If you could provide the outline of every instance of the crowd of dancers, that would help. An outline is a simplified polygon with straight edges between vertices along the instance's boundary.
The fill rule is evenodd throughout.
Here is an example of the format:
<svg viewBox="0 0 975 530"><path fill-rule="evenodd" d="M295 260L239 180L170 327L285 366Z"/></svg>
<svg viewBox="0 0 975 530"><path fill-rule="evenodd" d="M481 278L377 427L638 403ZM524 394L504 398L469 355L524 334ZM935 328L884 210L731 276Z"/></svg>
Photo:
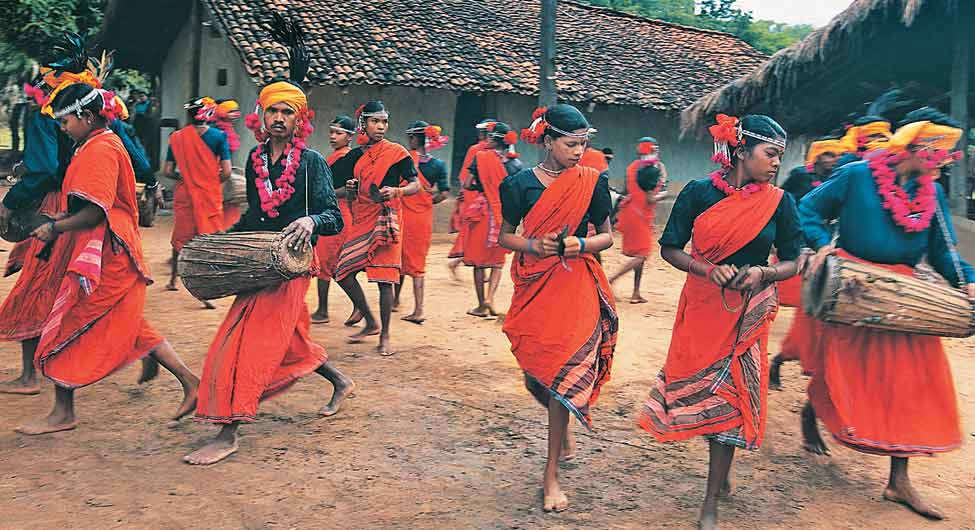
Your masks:
<svg viewBox="0 0 975 530"><path fill-rule="evenodd" d="M16 209L35 207L52 218L14 248L5 271L20 274L0 309L0 340L22 342L22 376L0 387L6 394L38 394L38 373L55 383L53 411L18 428L22 434L37 435L76 428L73 392L141 359L145 381L162 365L180 381L185 395L172 418L190 415L220 427L213 440L183 458L188 464L213 465L237 451L237 428L255 420L259 404L314 371L335 388L321 415L335 415L355 385L310 337L311 324L329 322L329 285L334 279L354 304L352 343L378 336L377 353L392 356L391 321L405 277L412 277L414 308L401 321L424 323L424 279L435 205L448 197L448 169L430 153L448 142L440 127L418 120L407 125L407 147L386 139L391 117L381 102L371 101L329 123L330 152L327 158L308 145L314 121L303 86L309 59L296 21L277 15L271 35L291 53L289 78L275 78L259 91L256 111L244 120L258 142L246 158L246 212L223 200L223 182L231 177L230 156L240 145L232 124L241 116L238 103L197 96L186 104L188 124L172 135L163 172L179 181L174 191L173 269L168 289L178 289L176 266L181 248L201 233L279 231L294 250L315 247L318 308L311 313L304 302L312 278L304 277L238 296L210 344L199 380L142 314L150 274L143 259L135 181L158 194L143 153L119 124L125 106L101 85L105 73L92 68L81 38L68 39L65 58L51 64L27 89L39 105L30 122L24 176L3 200L0 230ZM908 276L923 257L948 282L975 297L975 270L959 258L938 170L953 161L962 128L936 109L924 108L908 113L895 130L878 108L858 120L840 137L819 139L809 147L807 165L793 170L781 188L774 185L787 145L787 133L772 117L719 115L711 129L718 168L706 178L688 181L677 197L659 242L661 258L686 275L665 363L639 414L638 423L661 443L703 436L709 442L710 466L699 523L705 529L716 528L718 499L731 491L729 474L736 449L757 449L765 437L768 386L779 386L778 366L797 359L811 379L802 419L805 448L825 454L817 417L839 443L858 452L891 457L890 477L883 496L932 519L943 515L910 485L908 459L957 449L962 440L953 381L940 338L818 322L798 311L779 356L768 362L768 331L781 305L799 306L798 277L817 272L829 254L869 262ZM582 112L567 104L537 109L522 132L493 118L477 124L481 139L467 151L460 179L464 187L451 222L458 233L449 265L472 267L476 304L467 314L480 319L500 315L494 299L509 253L514 293L502 325L529 391L548 412L548 454L542 477L544 510L565 511L570 501L558 478L559 461L574 451L569 417L592 429L592 407L610 376L619 327L615 298L598 257L614 244L607 156L590 145L595 130ZM642 270L653 249L655 204L667 197L667 174L656 139L639 139L616 222L628 260L612 279L635 273L630 303L645 303L640 291ZM525 168L514 147L521 141L542 149L542 163ZM380 291L378 320L360 283L361 274Z"/></svg>

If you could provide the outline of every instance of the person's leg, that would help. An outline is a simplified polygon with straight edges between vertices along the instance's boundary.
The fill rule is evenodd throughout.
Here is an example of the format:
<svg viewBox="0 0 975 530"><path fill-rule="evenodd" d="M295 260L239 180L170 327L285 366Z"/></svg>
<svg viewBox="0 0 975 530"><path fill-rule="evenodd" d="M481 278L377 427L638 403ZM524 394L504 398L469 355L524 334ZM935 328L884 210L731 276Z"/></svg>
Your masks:
<svg viewBox="0 0 975 530"><path fill-rule="evenodd" d="M363 290L356 278L356 274L351 274L338 282L340 286L350 299L354 305L355 311L359 312L366 321L364 328L350 337L350 341L360 341L365 337L379 334L380 330L379 326L367 303ZM354 313L350 320L356 315Z"/></svg>
<svg viewBox="0 0 975 530"><path fill-rule="evenodd" d="M488 279L488 285L486 298L485 302L490 314L493 316L499 316L499 313L495 310L494 305L495 296L500 284L502 276L502 267L491 267Z"/></svg>
<svg viewBox="0 0 975 530"><path fill-rule="evenodd" d="M801 430L803 438L803 448L811 453L821 455L829 455L830 453L825 441L821 437L817 424L817 418L811 402L807 401L801 413Z"/></svg>
<svg viewBox="0 0 975 530"><path fill-rule="evenodd" d="M166 285L166 289L170 291L175 291L179 289L176 286L178 260L179 252L174 248L171 255L171 274L169 283Z"/></svg>
<svg viewBox="0 0 975 530"><path fill-rule="evenodd" d="M453 281L461 281L457 273L457 267L462 263L462 258L453 258L448 261L447 266L450 272Z"/></svg>
<svg viewBox="0 0 975 530"><path fill-rule="evenodd" d="M548 410L549 421L548 430L548 451L543 480L543 511L563 511L568 508L569 502L558 481L558 470L561 452L565 439L569 416L569 410L556 399L550 399Z"/></svg>
<svg viewBox="0 0 975 530"><path fill-rule="evenodd" d="M647 300L642 297L640 288L642 280L643 271L645 264L645 258L634 258L635 264L633 269L634 273L634 288L630 302L634 304L643 303L647 303Z"/></svg>
<svg viewBox="0 0 975 530"><path fill-rule="evenodd" d="M424 316L424 298L425 276L420 276L418 277L413 277L412 281L414 298L414 309L412 313L406 316L402 317L402 320L418 324L422 324L425 320Z"/></svg>
<svg viewBox="0 0 975 530"><path fill-rule="evenodd" d="M381 330L379 344L376 350L383 356L390 356L394 354L390 345L390 323L393 303L394 287L391 283L382 282L378 284L380 299Z"/></svg>
<svg viewBox="0 0 975 530"><path fill-rule="evenodd" d="M239 449L237 432L239 427L239 421L221 425L221 429L215 438L201 448L183 457L184 462L194 465L209 465L214 464L226 458L234 453Z"/></svg>
<svg viewBox="0 0 975 530"><path fill-rule="evenodd" d="M711 441L709 445L710 456L709 461L709 472L705 498L700 512L699 526L701 530L713 530L717 528L717 500L722 489L725 488L733 460L735 447Z"/></svg>
<svg viewBox="0 0 975 530"><path fill-rule="evenodd" d="M174 349L168 340L164 340L149 354L178 379L184 393L184 399L171 419L177 420L193 412L196 408L199 380L185 364Z"/></svg>
<svg viewBox="0 0 975 530"><path fill-rule="evenodd" d="M333 393L330 400L319 412L320 415L326 417L332 416L338 413L345 399L353 393L356 387L356 383L349 377L344 374L328 362L325 362L315 371L327 380L333 384Z"/></svg>
<svg viewBox="0 0 975 530"><path fill-rule="evenodd" d="M38 435L74 429L77 425L74 409L74 390L55 385L55 402L52 411L45 417L34 420L14 429L20 433L30 435Z"/></svg>
<svg viewBox="0 0 975 530"><path fill-rule="evenodd" d="M485 269L478 267L474 267L473 275L475 292L478 303L477 307L466 312L471 316L485 317L489 316L489 311L486 305L486 300L485 289L486 285L485 276Z"/></svg>
<svg viewBox="0 0 975 530"><path fill-rule="evenodd" d="M400 299L401 293L406 276L401 274L399 279L399 283L394 286L394 297L392 309L393 312L398 312L400 304Z"/></svg>
<svg viewBox="0 0 975 530"><path fill-rule="evenodd" d="M644 259L640 257L636 257L632 258L625 262L621 269L620 269L609 278L610 283L614 283L620 279L624 275L632 270Z"/></svg>
<svg viewBox="0 0 975 530"><path fill-rule="evenodd" d="M782 354L777 354L772 360L770 364L769 381L769 389L774 390L780 390L782 389L780 373L781 366L784 361Z"/></svg>
<svg viewBox="0 0 975 530"><path fill-rule="evenodd" d="M318 306L315 312L311 315L311 319L312 323L329 323L328 308L328 299L330 284L330 280L317 279L316 286L317 284Z"/></svg>
<svg viewBox="0 0 975 530"><path fill-rule="evenodd" d="M904 505L920 515L930 519L941 520L945 517L942 511L923 500L911 483L908 473L908 467L909 459L902 457L891 457L889 481L883 494L884 499Z"/></svg>
<svg viewBox="0 0 975 530"><path fill-rule="evenodd" d="M0 384L0 393L26 395L37 395L40 391L40 387L38 383L34 363L34 355L39 341L39 337L35 337L21 342L22 354L22 371L20 376L13 380Z"/></svg>

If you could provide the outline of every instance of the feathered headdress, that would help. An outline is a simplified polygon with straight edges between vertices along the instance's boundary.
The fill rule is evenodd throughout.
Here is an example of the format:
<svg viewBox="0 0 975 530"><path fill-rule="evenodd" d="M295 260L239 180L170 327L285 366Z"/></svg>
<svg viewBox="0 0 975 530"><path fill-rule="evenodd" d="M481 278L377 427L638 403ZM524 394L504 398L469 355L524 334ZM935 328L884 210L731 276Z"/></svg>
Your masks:
<svg viewBox="0 0 975 530"><path fill-rule="evenodd" d="M304 39L304 32L297 18L290 15L286 16L276 11L271 11L270 33L274 40L288 49L289 79L295 84L300 86L304 81L309 68L310 58Z"/></svg>

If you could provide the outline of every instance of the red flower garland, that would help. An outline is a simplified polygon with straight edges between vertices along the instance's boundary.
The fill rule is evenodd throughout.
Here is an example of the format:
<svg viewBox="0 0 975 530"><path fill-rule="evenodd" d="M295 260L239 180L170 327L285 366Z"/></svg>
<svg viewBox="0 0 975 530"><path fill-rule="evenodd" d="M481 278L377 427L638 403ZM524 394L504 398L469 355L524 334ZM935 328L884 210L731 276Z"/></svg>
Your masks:
<svg viewBox="0 0 975 530"><path fill-rule="evenodd" d="M913 201L906 191L896 182L897 176L894 166L903 160L907 153L891 153L885 150L874 152L868 159L868 164L875 180L883 207L890 212L895 223L900 226L907 232L920 232L925 230L929 227L937 206L936 197L936 191L933 175L929 173L919 177L919 188Z"/></svg>
<svg viewBox="0 0 975 530"><path fill-rule="evenodd" d="M754 193L761 191L768 184L759 184L752 182L739 189L732 187L724 178L729 172L726 168L713 171L709 176L714 187L723 192L726 196L730 196L740 192L744 198Z"/></svg>
<svg viewBox="0 0 975 530"><path fill-rule="evenodd" d="M274 181L275 188L269 192L267 182L270 177L268 157L264 150L266 144L259 144L252 153L251 160L257 175L255 182L259 196L261 209L271 218L278 217L277 207L288 201L295 192L293 185L298 167L300 163L303 147L298 147L297 142L288 144L285 149L285 155L281 162L285 167L281 176Z"/></svg>

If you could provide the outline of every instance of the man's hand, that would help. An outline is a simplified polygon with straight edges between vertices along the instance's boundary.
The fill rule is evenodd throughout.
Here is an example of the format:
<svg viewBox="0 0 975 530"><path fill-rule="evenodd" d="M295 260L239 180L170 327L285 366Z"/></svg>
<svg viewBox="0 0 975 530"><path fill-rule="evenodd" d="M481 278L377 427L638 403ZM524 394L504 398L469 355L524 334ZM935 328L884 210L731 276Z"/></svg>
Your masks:
<svg viewBox="0 0 975 530"><path fill-rule="evenodd" d="M315 227L315 224L311 217L305 216L294 221L285 228L283 232L285 234L284 239L285 245L296 251L311 245L311 237Z"/></svg>
<svg viewBox="0 0 975 530"><path fill-rule="evenodd" d="M826 245L818 250L806 266L803 276L804 279L811 279L824 265L827 257L836 253L836 249L830 245Z"/></svg>

